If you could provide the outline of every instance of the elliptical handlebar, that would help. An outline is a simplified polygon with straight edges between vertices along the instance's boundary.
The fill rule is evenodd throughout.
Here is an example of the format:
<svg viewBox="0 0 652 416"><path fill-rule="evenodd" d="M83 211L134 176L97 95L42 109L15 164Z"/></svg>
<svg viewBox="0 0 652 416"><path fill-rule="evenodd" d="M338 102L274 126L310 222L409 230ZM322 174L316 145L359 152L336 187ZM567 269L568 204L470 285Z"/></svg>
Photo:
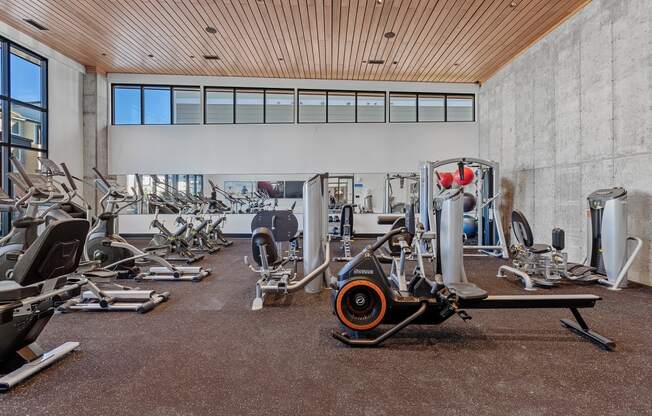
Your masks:
<svg viewBox="0 0 652 416"><path fill-rule="evenodd" d="M24 167L20 161L12 154L11 154L9 158L12 164L25 183L29 188L35 188L35 187Z"/></svg>
<svg viewBox="0 0 652 416"><path fill-rule="evenodd" d="M68 169L65 163L61 163L61 167L73 191L77 191L78 189L73 178Z"/></svg>

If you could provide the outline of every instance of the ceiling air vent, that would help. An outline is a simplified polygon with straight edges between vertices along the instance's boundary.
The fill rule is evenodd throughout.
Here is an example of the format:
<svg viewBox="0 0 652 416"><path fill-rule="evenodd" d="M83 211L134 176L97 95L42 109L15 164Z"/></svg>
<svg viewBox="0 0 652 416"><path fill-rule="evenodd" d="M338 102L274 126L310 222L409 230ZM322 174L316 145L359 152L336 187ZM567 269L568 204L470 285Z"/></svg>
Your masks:
<svg viewBox="0 0 652 416"><path fill-rule="evenodd" d="M219 56L215 55L204 55L204 59L209 60L220 60Z"/></svg>
<svg viewBox="0 0 652 416"><path fill-rule="evenodd" d="M47 31L48 29L44 26L37 22L32 19L24 19L25 22L31 25L39 30L43 31Z"/></svg>
<svg viewBox="0 0 652 416"><path fill-rule="evenodd" d="M372 59L367 61L368 64L374 64L378 65L383 64L386 62L382 59Z"/></svg>

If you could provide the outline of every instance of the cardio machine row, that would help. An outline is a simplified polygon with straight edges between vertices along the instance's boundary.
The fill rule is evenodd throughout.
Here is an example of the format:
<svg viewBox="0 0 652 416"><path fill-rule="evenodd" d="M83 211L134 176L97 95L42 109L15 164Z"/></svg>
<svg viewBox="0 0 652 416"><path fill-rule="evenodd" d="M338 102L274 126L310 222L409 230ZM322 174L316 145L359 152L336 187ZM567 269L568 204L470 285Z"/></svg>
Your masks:
<svg viewBox="0 0 652 416"><path fill-rule="evenodd" d="M84 181L71 175L65 163L58 164L46 158L39 158L39 172L29 172L17 158L11 156L10 161L14 169L9 175L14 191L14 198L0 188L0 211L11 212L13 220L10 232L0 240L0 391L5 391L62 358L78 347L79 343L69 342L46 352L37 343L38 337L55 312L90 311L130 311L146 313L169 299L171 293L130 287L122 279L199 282L212 271L200 266L177 265L177 260L187 263L186 251L196 258L198 250L206 248L197 241L203 237L212 245L216 239L223 246L231 245L220 232L223 220L196 227L185 226L185 230L196 229L192 235L175 230L170 239L152 244L141 250L120 236L118 230L118 216L122 211L140 203L146 198L140 178L136 176L136 187L130 193L95 169L96 179L93 184L101 194L96 216L77 188ZM194 213L195 220L201 218L201 210Z"/></svg>

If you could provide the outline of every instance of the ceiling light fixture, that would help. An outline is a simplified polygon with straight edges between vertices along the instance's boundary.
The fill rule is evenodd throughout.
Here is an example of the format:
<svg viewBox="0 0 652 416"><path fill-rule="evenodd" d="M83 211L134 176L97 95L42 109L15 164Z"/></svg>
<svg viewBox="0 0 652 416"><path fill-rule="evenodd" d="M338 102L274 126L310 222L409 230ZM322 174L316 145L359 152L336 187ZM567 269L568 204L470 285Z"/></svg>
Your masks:
<svg viewBox="0 0 652 416"><path fill-rule="evenodd" d="M372 59L367 61L368 64L374 64L376 65L383 64L386 62L382 59Z"/></svg>
<svg viewBox="0 0 652 416"><path fill-rule="evenodd" d="M284 58L283 57L279 57L278 60L279 61L284 61Z"/></svg>
<svg viewBox="0 0 652 416"><path fill-rule="evenodd" d="M510 3L510 7L512 7L512 8L517 6L519 4L515 1L513 1Z"/></svg>
<svg viewBox="0 0 652 416"><path fill-rule="evenodd" d="M209 60L220 60L220 57L216 55L204 55L204 59Z"/></svg>
<svg viewBox="0 0 652 416"><path fill-rule="evenodd" d="M32 19L24 19L25 22L31 25L39 30L43 31L47 31L49 29Z"/></svg>
<svg viewBox="0 0 652 416"><path fill-rule="evenodd" d="M387 32L384 35L385 38L390 39L394 38L396 36L395 32L391 31Z"/></svg>
<svg viewBox="0 0 652 416"><path fill-rule="evenodd" d="M148 54L149 59L150 58L153 58L155 56L152 54Z"/></svg>
<svg viewBox="0 0 652 416"><path fill-rule="evenodd" d="M396 65L398 64L398 61L393 61L393 64Z"/></svg>
<svg viewBox="0 0 652 416"><path fill-rule="evenodd" d="M217 29L211 26L207 26L205 29L206 32L210 34L214 34L217 33Z"/></svg>

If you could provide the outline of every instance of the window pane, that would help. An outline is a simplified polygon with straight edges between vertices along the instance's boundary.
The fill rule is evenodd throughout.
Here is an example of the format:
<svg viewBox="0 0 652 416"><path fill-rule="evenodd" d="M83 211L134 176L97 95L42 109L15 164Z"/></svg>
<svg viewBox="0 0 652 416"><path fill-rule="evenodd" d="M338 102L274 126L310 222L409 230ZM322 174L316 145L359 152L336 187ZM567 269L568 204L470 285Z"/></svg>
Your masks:
<svg viewBox="0 0 652 416"><path fill-rule="evenodd" d="M174 124L201 124L200 89L190 89L174 88Z"/></svg>
<svg viewBox="0 0 652 416"><path fill-rule="evenodd" d="M358 93L357 98L357 122L385 122L385 93Z"/></svg>
<svg viewBox="0 0 652 416"><path fill-rule="evenodd" d="M267 90L265 95L266 99L265 108L266 113L265 118L266 123L294 123L294 91L292 90L283 91L271 90Z"/></svg>
<svg viewBox="0 0 652 416"><path fill-rule="evenodd" d="M236 90L236 123L263 123L263 105L264 95L263 90Z"/></svg>
<svg viewBox="0 0 652 416"><path fill-rule="evenodd" d="M447 121L474 121L474 110L473 106L474 98L471 96L449 96L447 98Z"/></svg>
<svg viewBox="0 0 652 416"><path fill-rule="evenodd" d="M231 89L213 89L211 90L206 90L206 105L205 123L234 123L234 91Z"/></svg>
<svg viewBox="0 0 652 416"><path fill-rule="evenodd" d="M42 106L41 64L41 60L18 49L11 48L10 59L10 87L11 97L18 100L38 106Z"/></svg>
<svg viewBox="0 0 652 416"><path fill-rule="evenodd" d="M319 91L301 91L299 94L299 123L326 123L326 93Z"/></svg>
<svg viewBox="0 0 652 416"><path fill-rule="evenodd" d="M416 94L390 94L390 122L417 122L416 109Z"/></svg>
<svg viewBox="0 0 652 416"><path fill-rule="evenodd" d="M11 128L10 130L12 143L30 147L43 148L43 133L42 129L43 121L43 114L40 110L36 110L32 108L11 103Z"/></svg>
<svg viewBox="0 0 652 416"><path fill-rule="evenodd" d="M188 191L187 184L187 176L185 175L175 175L177 178L177 190L184 193Z"/></svg>
<svg viewBox="0 0 652 416"><path fill-rule="evenodd" d="M355 93L341 92L328 92L328 122L355 122Z"/></svg>
<svg viewBox="0 0 652 416"><path fill-rule="evenodd" d="M118 125L123 124L141 124L141 92L140 87L114 87L114 100L113 104L114 124Z"/></svg>
<svg viewBox="0 0 652 416"><path fill-rule="evenodd" d="M144 124L171 124L171 92L169 87L144 87Z"/></svg>
<svg viewBox="0 0 652 416"><path fill-rule="evenodd" d="M419 94L418 103L419 108L418 113L419 122L445 121L445 97L441 95Z"/></svg>
<svg viewBox="0 0 652 416"><path fill-rule="evenodd" d="M33 150L22 149L17 147L13 147L15 148L11 148L11 152L23 165L28 173L32 173L38 171L40 168L40 163L38 160L39 157L43 157L46 155L41 152Z"/></svg>

